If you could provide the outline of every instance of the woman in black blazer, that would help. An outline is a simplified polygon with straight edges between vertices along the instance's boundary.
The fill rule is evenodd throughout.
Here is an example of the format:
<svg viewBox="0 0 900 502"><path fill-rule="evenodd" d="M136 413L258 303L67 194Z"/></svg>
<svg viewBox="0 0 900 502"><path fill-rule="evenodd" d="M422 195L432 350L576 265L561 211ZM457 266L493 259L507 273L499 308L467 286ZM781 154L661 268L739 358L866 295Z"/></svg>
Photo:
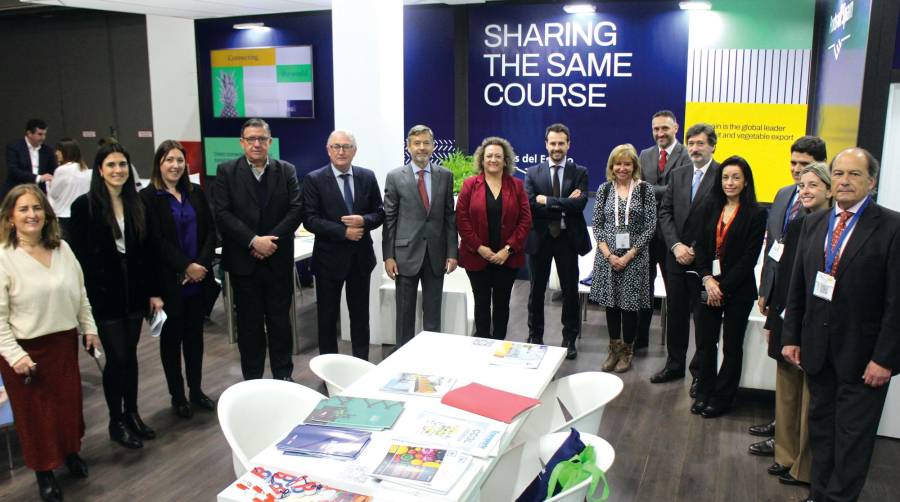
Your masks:
<svg viewBox="0 0 900 502"><path fill-rule="evenodd" d="M148 212L150 238L157 251L160 286L168 317L162 329L160 340L160 355L174 411L181 418L191 418L193 411L186 398L181 368L182 350L191 404L208 411L215 411L215 403L201 391L203 346L204 289L216 287L211 271L216 239L216 234L211 211L203 191L189 180L184 147L175 140L165 140L158 148L155 154L149 185L140 193Z"/></svg>
<svg viewBox="0 0 900 502"><path fill-rule="evenodd" d="M732 156L721 163L717 174L722 182L716 184L704 210L704 222L695 251L695 269L702 283L701 300L695 307L694 316L697 333L697 359L700 365L696 399L691 408L692 413L712 418L722 415L731 407L740 380L743 354L743 341L750 311L758 294L754 270L760 253L765 231L766 210L757 203L751 167L742 157ZM722 332L724 358L717 374L717 357L720 328Z"/></svg>
<svg viewBox="0 0 900 502"><path fill-rule="evenodd" d="M90 191L76 199L71 208L72 248L83 269L86 288L107 360L103 373L103 385L110 416L109 432L111 439L128 448L143 447L142 439L154 439L155 433L141 420L137 408L138 376L137 348L143 317L162 308L153 253L148 239L146 212L135 187L135 182L130 173L130 157L123 147L118 143L101 146L95 158Z"/></svg>

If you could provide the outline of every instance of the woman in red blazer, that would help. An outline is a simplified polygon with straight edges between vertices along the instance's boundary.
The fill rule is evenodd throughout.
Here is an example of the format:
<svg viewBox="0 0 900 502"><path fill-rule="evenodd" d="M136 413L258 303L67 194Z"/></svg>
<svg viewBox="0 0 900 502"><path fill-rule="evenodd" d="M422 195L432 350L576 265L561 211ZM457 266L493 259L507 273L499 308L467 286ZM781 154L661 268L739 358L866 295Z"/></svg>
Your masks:
<svg viewBox="0 0 900 502"><path fill-rule="evenodd" d="M477 174L465 180L458 197L456 210L457 226L460 236L459 265L466 269L472 286L475 303L475 336L504 340L507 330L511 290L519 269L525 263L524 248L531 223L530 205L522 181L512 176L516 172L514 151L508 141L499 137L487 137L474 153L474 165Z"/></svg>

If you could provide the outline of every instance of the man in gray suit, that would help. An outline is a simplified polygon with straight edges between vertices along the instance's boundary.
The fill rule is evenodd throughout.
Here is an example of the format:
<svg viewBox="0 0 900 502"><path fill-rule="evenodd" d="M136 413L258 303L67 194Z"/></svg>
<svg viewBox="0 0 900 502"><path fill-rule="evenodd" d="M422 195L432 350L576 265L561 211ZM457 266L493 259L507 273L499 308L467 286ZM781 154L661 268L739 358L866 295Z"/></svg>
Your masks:
<svg viewBox="0 0 900 502"><path fill-rule="evenodd" d="M691 160L686 148L675 139L680 127L673 112L669 110L660 110L652 116L651 124L653 137L656 144L641 151L639 158L643 179L653 185L657 203L657 215L667 186L669 175L676 168L691 165ZM657 223L657 232L649 247L649 278L651 299L655 294L654 287L658 262L664 282L666 282L666 256L667 250L661 229ZM635 341L635 349L647 348L649 340L649 330L654 309L641 309L639 314L638 331Z"/></svg>
<svg viewBox="0 0 900 502"><path fill-rule="evenodd" d="M434 148L434 136L431 129L423 125L416 125L410 129L407 139L407 149L412 159L410 163L389 172L386 177L384 203L383 258L387 275L396 282L396 340L399 348L414 336L418 282L422 282L423 329L427 331L440 331L443 275L451 273L457 266L458 246L453 195L453 176L450 171L430 161Z"/></svg>

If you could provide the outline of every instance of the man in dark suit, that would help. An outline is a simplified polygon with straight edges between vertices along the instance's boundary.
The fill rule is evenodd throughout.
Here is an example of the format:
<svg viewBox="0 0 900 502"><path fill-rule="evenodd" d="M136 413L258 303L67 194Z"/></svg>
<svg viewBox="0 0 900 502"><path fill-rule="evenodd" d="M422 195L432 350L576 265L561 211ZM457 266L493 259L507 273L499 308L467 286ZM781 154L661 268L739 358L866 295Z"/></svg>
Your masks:
<svg viewBox="0 0 900 502"><path fill-rule="evenodd" d="M718 163L713 159L717 138L714 128L710 124L698 123L688 129L686 136L686 144L692 163L690 167L684 166L670 173L669 183L664 194L659 215L659 225L668 251L666 255L667 285L667 345L668 355L665 367L649 379L653 383L661 383L683 378L690 330L690 318L699 288L699 279L695 273L687 274L693 265L695 254L694 249L700 234L704 215L702 208L716 183L720 183ZM692 362L692 374L696 371Z"/></svg>
<svg viewBox="0 0 900 502"><path fill-rule="evenodd" d="M422 285L423 328L427 331L440 331L443 277L457 268L458 245L453 194L453 175L449 170L431 162L431 156L435 148L433 131L425 125L416 125L410 129L407 139L407 148L412 162L388 172L385 184L384 207L385 216L382 245L385 270L389 278L396 281L396 343L399 348L414 337L418 283Z"/></svg>
<svg viewBox="0 0 900 502"><path fill-rule="evenodd" d="M337 332L341 290L346 286L346 297L350 320L350 332L353 356L368 361L370 331L369 326L369 294L371 273L377 263L370 231L381 226L385 218L380 189L373 171L351 164L357 150L356 138L349 132L337 130L330 134L326 147L331 163L310 173L305 177L302 191L305 227L316 235L312 258L316 280L316 291L319 346L320 354L338 353Z"/></svg>
<svg viewBox="0 0 900 502"><path fill-rule="evenodd" d="M33 183L40 184L43 188L45 183L52 180L53 173L57 166L55 154L52 148L44 144L48 127L47 123L41 119L32 119L27 122L24 139L14 141L6 146L7 176L2 196L17 184Z"/></svg>
<svg viewBox="0 0 900 502"><path fill-rule="evenodd" d="M245 155L219 165L215 181L214 202L215 219L222 237L222 264L230 273L237 313L238 346L240 351L242 372L245 379L261 378L264 371L267 341L271 373L275 379L290 380L293 368L290 309L293 286L293 237L304 215L295 169L292 164L268 157L268 151L272 141L269 125L261 119L249 119L243 124L240 139Z"/></svg>
<svg viewBox="0 0 900 502"><path fill-rule="evenodd" d="M651 124L655 145L641 151L639 158L643 179L653 185L657 203L657 215L664 196L670 173L679 167L692 165L686 148L675 139L679 129L674 113L669 110L660 110L652 116ZM661 229L657 223L657 231L649 246L649 272L650 298L654 297L654 287L658 263L665 283L666 279L666 258L667 250ZM649 330L653 314L653 308L639 311L638 333L635 339L635 349L647 348L649 341Z"/></svg>
<svg viewBox="0 0 900 502"><path fill-rule="evenodd" d="M836 203L835 209L811 214L805 219L793 269L782 334L783 356L806 371L810 395L808 418L812 458L810 499L816 501L856 501L864 485L891 376L900 371L900 259L900 214L876 204L871 194L877 184L878 162L864 149L852 148L841 152L831 161L832 186Z"/></svg>
<svg viewBox="0 0 900 502"><path fill-rule="evenodd" d="M768 314L768 303L775 280L775 274L784 246L784 237L789 223L803 213L798 186L802 169L814 162L824 162L826 158L826 144L821 138L813 136L804 136L799 138L792 144L790 152L790 169L793 183L779 189L769 210L762 270L759 287L758 307L761 314L765 316ZM749 450L752 454L764 456L774 455L775 451L774 437L750 445ZM770 422L750 427L750 434L760 436L774 436L775 420ZM802 374L800 383L802 386Z"/></svg>
<svg viewBox="0 0 900 502"><path fill-rule="evenodd" d="M545 133L545 145L549 156L548 160L527 169L525 186L532 211L532 227L526 246L531 277L528 311L529 343L543 344L544 324L544 297L550 273L551 261L555 260L563 297L562 321L563 327L563 344L567 349L567 359L573 359L578 356L575 344L581 325L578 292L579 271L578 266L578 256L590 252L591 246L583 211L587 201L588 187L588 177L587 168L577 164L566 155L570 147L570 131L565 125L557 123L549 126Z"/></svg>

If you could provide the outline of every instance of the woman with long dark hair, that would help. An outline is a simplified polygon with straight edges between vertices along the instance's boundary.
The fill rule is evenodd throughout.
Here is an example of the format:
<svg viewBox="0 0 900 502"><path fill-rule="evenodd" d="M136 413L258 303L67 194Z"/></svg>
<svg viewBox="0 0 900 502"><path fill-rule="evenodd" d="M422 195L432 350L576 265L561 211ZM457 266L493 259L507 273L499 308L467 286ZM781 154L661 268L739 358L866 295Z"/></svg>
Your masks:
<svg viewBox="0 0 900 502"><path fill-rule="evenodd" d="M143 447L142 439L153 439L156 433L142 421L137 409L138 377L137 345L144 315L161 310L163 303L159 295L158 279L152 245L149 240L145 208L135 188L135 182L130 173L130 156L121 144L113 143L100 148L95 158L90 191L72 204L72 247L84 270L86 288L107 360L103 373L103 385L110 416L109 432L111 439L128 448Z"/></svg>
<svg viewBox="0 0 900 502"><path fill-rule="evenodd" d="M71 205L77 197L89 191L92 172L83 160L81 151L77 142L70 138L63 138L56 144L55 151L58 166L53 174L53 179L48 185L47 195L59 222L64 240L69 240L71 235L69 220L70 220Z"/></svg>
<svg viewBox="0 0 900 502"><path fill-rule="evenodd" d="M706 418L718 417L730 409L739 384L742 368L743 342L750 311L757 297L757 289L754 268L757 262L765 232L766 212L757 202L751 167L741 156L732 156L721 163L717 174L718 180L705 208L705 220L695 251L695 269L702 282L700 300L695 307L694 316L697 332L697 359L700 365L696 399L690 411ZM717 358L720 329L723 343L723 361L717 373Z"/></svg>
<svg viewBox="0 0 900 502"><path fill-rule="evenodd" d="M156 248L161 291L168 318L163 326L160 338L160 355L174 411L181 418L190 418L193 412L190 404L208 411L215 411L215 403L201 391L203 346L204 288L213 288L212 260L216 243L216 233L208 202L200 186L189 182L184 146L173 140L166 140L156 149L149 186L141 191L148 213L150 240ZM186 399L181 368L182 352L191 403Z"/></svg>

